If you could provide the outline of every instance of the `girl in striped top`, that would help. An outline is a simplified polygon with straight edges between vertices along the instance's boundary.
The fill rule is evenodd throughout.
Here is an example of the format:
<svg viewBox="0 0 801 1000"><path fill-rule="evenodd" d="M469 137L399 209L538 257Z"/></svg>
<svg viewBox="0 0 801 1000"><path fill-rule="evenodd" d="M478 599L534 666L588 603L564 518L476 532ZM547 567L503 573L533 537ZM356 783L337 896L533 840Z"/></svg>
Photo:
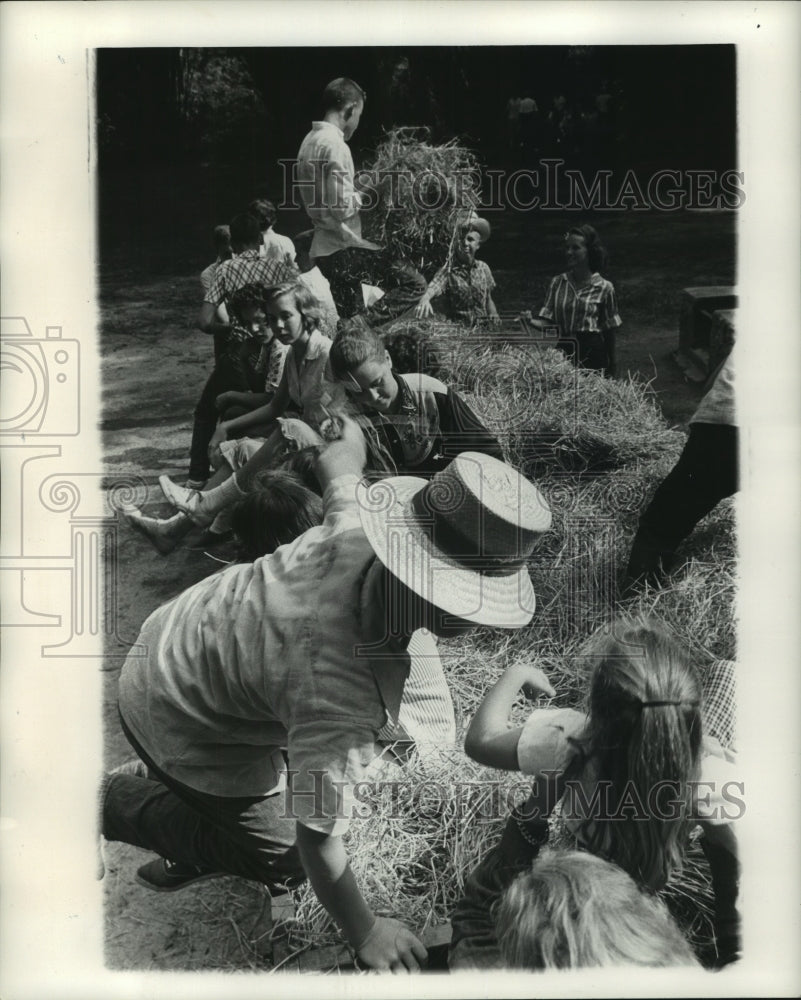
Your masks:
<svg viewBox="0 0 801 1000"><path fill-rule="evenodd" d="M538 315L556 324L559 329L558 347L579 367L601 371L608 377L615 376L615 330L623 324L618 313L614 286L598 272L606 264L606 253L594 228L588 225L569 229L565 236L565 249L567 261L567 271L552 278L545 302Z"/></svg>

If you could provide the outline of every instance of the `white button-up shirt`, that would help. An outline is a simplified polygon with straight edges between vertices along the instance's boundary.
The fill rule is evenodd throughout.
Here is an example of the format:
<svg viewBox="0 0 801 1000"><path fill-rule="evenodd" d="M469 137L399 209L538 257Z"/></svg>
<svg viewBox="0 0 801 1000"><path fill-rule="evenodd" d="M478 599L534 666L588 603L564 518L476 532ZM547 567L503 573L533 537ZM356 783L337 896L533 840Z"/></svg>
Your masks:
<svg viewBox="0 0 801 1000"><path fill-rule="evenodd" d="M298 154L297 179L302 200L307 213L314 226L314 234L310 254L313 259L326 256L348 247L360 247L366 249L378 249L377 245L362 238L359 212L362 202L361 196L354 186L354 166L351 153L341 129L334 124L323 121L315 121L300 147Z"/></svg>

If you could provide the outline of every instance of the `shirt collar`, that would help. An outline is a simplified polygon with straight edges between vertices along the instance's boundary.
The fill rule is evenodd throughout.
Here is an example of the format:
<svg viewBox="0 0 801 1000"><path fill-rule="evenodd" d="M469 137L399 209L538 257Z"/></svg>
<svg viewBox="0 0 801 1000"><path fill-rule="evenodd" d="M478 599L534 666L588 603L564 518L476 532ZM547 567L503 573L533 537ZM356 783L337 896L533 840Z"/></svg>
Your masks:
<svg viewBox="0 0 801 1000"><path fill-rule="evenodd" d="M582 288L591 287L603 282L603 279L599 272L593 272L587 285L577 286L573 283L568 273L569 272L564 272L562 276L574 289L579 290Z"/></svg>
<svg viewBox="0 0 801 1000"><path fill-rule="evenodd" d="M333 129L338 135L344 139L344 132L340 127L330 122L324 121L312 121L312 131L320 131L324 129Z"/></svg>
<svg viewBox="0 0 801 1000"><path fill-rule="evenodd" d="M400 413L416 413L418 409L418 402L415 394L404 378L399 375L395 375L395 380L399 387L400 395Z"/></svg>
<svg viewBox="0 0 801 1000"><path fill-rule="evenodd" d="M259 249L246 249L238 253L235 253L233 259L252 259L257 258L261 255Z"/></svg>

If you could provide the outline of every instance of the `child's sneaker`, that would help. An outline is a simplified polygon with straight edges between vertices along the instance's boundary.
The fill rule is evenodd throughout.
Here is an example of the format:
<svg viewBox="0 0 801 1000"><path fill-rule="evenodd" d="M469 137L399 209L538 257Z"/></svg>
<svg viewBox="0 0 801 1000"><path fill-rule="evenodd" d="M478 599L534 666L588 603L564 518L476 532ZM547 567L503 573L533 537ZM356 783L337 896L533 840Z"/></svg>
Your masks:
<svg viewBox="0 0 801 1000"><path fill-rule="evenodd" d="M176 891L201 881L219 877L224 877L227 873L219 871L210 871L197 866L180 862L175 862L165 858L158 858L139 868L136 874L136 881L150 889L162 892Z"/></svg>

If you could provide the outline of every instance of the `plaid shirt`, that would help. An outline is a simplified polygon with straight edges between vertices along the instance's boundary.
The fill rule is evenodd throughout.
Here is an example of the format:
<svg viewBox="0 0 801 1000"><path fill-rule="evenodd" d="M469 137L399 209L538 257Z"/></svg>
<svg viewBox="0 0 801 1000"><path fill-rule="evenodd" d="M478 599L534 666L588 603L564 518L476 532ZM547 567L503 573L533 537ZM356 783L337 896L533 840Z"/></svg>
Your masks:
<svg viewBox="0 0 801 1000"><path fill-rule="evenodd" d="M484 261L473 261L472 264L454 262L441 268L433 277L428 288L428 294L431 299L444 294L447 298L446 315L450 318L471 325L490 317L491 294L496 285L489 266Z"/></svg>
<svg viewBox="0 0 801 1000"><path fill-rule="evenodd" d="M216 307L223 303L227 303L233 293L248 284L257 283L267 286L279 284L296 278L298 274L297 270L280 259L273 257L261 258L257 249L248 249L228 260L220 263L215 272L210 286L205 296L204 301ZM230 340L241 341L251 338L252 334L231 317Z"/></svg>

